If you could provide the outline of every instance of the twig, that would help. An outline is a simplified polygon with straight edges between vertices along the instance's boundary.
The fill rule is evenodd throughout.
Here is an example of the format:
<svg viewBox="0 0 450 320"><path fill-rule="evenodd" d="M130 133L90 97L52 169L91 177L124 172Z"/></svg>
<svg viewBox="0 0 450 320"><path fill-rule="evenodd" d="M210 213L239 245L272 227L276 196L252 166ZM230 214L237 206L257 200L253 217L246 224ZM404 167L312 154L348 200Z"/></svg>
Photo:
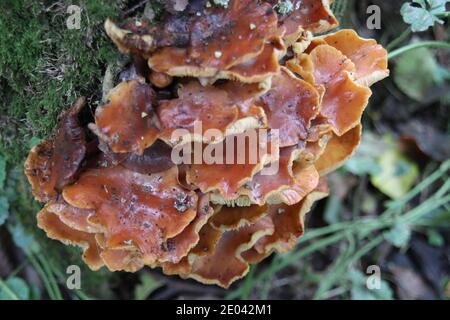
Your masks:
<svg viewBox="0 0 450 320"><path fill-rule="evenodd" d="M410 28L409 28L402 32L402 34L395 39L386 46L386 50L389 51L390 51L406 40L411 34L412 32Z"/></svg>
<svg viewBox="0 0 450 320"><path fill-rule="evenodd" d="M441 41L424 41L422 42L414 43L395 50L388 54L388 58L389 60L397 57L409 51L424 47L431 48L439 48L450 49L450 43L445 42Z"/></svg>

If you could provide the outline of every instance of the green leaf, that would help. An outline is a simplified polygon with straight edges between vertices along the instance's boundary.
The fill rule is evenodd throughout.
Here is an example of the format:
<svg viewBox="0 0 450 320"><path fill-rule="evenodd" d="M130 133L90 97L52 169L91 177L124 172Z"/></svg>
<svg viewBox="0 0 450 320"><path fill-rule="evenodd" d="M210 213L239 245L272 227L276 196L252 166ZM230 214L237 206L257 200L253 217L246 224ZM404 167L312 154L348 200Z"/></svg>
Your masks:
<svg viewBox="0 0 450 320"><path fill-rule="evenodd" d="M430 7L429 11L434 14L436 15L438 14L445 13L446 11L446 5L449 1L450 2L449 0L427 0L428 3Z"/></svg>
<svg viewBox="0 0 450 320"><path fill-rule="evenodd" d="M9 205L8 198L4 197L5 196L0 196L0 226L3 225L8 217L9 213Z"/></svg>
<svg viewBox="0 0 450 320"><path fill-rule="evenodd" d="M30 299L30 289L27 284L23 279L16 277L12 277L4 282L3 285L0 285L0 300L26 300Z"/></svg>
<svg viewBox="0 0 450 320"><path fill-rule="evenodd" d="M355 154L355 157L350 158L346 163L344 168L351 173L355 175L362 176L366 174L377 174L380 170L380 169L377 163L374 158L372 158L364 156L356 156Z"/></svg>
<svg viewBox="0 0 450 320"><path fill-rule="evenodd" d="M384 153L378 160L378 164L382 170L379 173L371 176L371 181L374 186L382 192L393 199L398 199L404 196L413 186L419 175L418 165L408 159L398 151L394 145L392 149Z"/></svg>
<svg viewBox="0 0 450 320"><path fill-rule="evenodd" d="M363 134L361 143L354 156L348 160L344 166L344 169L351 173L355 175L361 176L366 174L377 175L381 170L376 160L379 156L381 154L389 147L383 140L371 133L369 132Z"/></svg>
<svg viewBox="0 0 450 320"><path fill-rule="evenodd" d="M14 243L20 248L26 252L38 252L39 250L39 246L36 241L34 237L26 231L22 224L18 223L17 223L13 225L10 224L8 229L12 235Z"/></svg>
<svg viewBox="0 0 450 320"><path fill-rule="evenodd" d="M370 291L376 296L378 300L391 300L394 298L394 294L393 291L386 280L381 280L381 282L380 289Z"/></svg>
<svg viewBox="0 0 450 320"><path fill-rule="evenodd" d="M431 245L437 247L442 247L445 243L445 241L442 235L435 229L427 229L426 234L427 234L428 242Z"/></svg>
<svg viewBox="0 0 450 320"><path fill-rule="evenodd" d="M411 3L404 3L401 8L401 12L404 22L411 25L411 30L414 32L418 32L425 31L436 23L444 24L444 22L437 16L447 11L445 7L448 0L415 0ZM415 6L414 4L418 4L420 6Z"/></svg>
<svg viewBox="0 0 450 320"><path fill-rule="evenodd" d="M447 75L438 64L431 50L424 48L418 48L418 49L407 52L398 58L396 65L396 71L394 75L394 81L401 91L411 98L420 101L426 100L428 93L437 85L442 83Z"/></svg>
<svg viewBox="0 0 450 320"><path fill-rule="evenodd" d="M136 300L143 300L147 299L150 294L154 291L161 286L161 283L154 278L150 273L146 272L141 274L140 279L141 283L136 286L135 289L134 296Z"/></svg>
<svg viewBox="0 0 450 320"><path fill-rule="evenodd" d="M384 234L386 240L398 248L402 248L406 246L409 242L411 237L411 230L409 226L404 224L401 224L397 223L392 229Z"/></svg>
<svg viewBox="0 0 450 320"><path fill-rule="evenodd" d="M352 284L360 286L365 285L366 281L366 277L360 270L353 268L348 271L347 275L348 281L349 279L352 283Z"/></svg>
<svg viewBox="0 0 450 320"><path fill-rule="evenodd" d="M362 286L353 286L351 290L351 299L354 300L376 300L375 296L366 288Z"/></svg>

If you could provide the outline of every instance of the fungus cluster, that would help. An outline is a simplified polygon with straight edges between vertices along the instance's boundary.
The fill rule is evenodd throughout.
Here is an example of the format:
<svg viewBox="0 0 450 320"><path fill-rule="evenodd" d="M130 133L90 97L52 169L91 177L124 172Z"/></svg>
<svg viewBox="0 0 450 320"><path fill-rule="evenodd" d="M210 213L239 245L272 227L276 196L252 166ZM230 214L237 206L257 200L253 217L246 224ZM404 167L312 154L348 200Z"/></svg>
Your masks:
<svg viewBox="0 0 450 320"><path fill-rule="evenodd" d="M232 0L224 2L194 1L175 2L179 9L168 11L157 24L135 18L119 23L107 20L105 24L106 32L121 51L133 55L137 72L110 91L106 103L96 109L94 119L86 126L78 116L86 101L80 99L63 115L53 137L32 149L24 166L35 197L46 205L37 215L38 224L50 238L83 247L83 260L95 271L105 265L109 270L134 272L145 266L160 267L166 273L226 287L246 274L250 264L258 263L274 252L286 252L292 249L304 231L304 216L315 202L328 194L325 175L340 166L355 150L361 138L361 117L371 94L370 85L388 76L386 51L373 40L362 39L351 29L318 36L338 26L326 0L289 1L292 6L279 10L278 1ZM195 161L196 151L211 154L216 161ZM258 145L258 155L251 156L252 143ZM174 161L174 153L180 154L182 159L194 161ZM215 135L206 135L208 130L214 130Z"/></svg>

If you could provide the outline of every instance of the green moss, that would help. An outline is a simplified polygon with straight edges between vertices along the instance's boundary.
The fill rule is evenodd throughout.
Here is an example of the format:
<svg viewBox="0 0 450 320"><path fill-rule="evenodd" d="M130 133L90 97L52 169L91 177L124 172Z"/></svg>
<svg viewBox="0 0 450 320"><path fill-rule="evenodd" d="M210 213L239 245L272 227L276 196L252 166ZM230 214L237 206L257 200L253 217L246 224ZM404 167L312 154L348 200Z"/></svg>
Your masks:
<svg viewBox="0 0 450 320"><path fill-rule="evenodd" d="M81 30L69 30L66 25L66 19L71 15L66 12L68 6L77 3L71 0L49 1L3 0L0 4L0 44L0 117L0 153L4 154L8 162L16 164L22 162L29 149L28 143L33 137L44 138L50 134L55 126L58 115L81 95L86 95L93 104L101 97L101 78L106 64L114 60L118 53L103 31L103 23L107 16L117 17L120 2L104 0L88 0L78 3L82 9Z"/></svg>
<svg viewBox="0 0 450 320"><path fill-rule="evenodd" d="M93 295L111 297L110 285L114 283L114 276L105 270L95 273L88 270L80 260L81 252L79 248L62 246L58 243L47 238L44 233L36 227L36 214L41 206L34 201L22 171L22 164L29 150L36 141L49 136L56 125L58 116L80 96L87 96L92 107L101 99L101 83L106 65L116 60L118 51L108 39L103 31L103 23L107 16L116 17L119 11L119 1L97 0L85 0L79 3L72 0L49 1L1 0L0 5L0 101L0 153L8 162L9 171L7 184L10 213L8 225L11 230L19 226L25 234L33 238L41 252L52 252L46 257L63 284L65 277L65 269L68 264L78 264L82 269L84 282L82 288ZM82 8L81 30L69 30L66 25L66 19L71 15L66 12L68 5L77 4Z"/></svg>

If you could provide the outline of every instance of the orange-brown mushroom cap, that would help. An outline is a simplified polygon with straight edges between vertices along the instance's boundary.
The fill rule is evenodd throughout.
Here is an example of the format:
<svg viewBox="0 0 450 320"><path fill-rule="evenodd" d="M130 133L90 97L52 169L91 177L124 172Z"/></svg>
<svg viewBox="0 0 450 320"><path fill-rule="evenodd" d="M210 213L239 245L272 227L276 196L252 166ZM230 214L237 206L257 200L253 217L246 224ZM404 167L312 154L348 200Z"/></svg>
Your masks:
<svg viewBox="0 0 450 320"><path fill-rule="evenodd" d="M287 205L293 205L299 202L318 185L319 175L314 165L311 165L302 161L298 162L292 162L292 158L289 160L289 151L282 150L280 155L279 172L274 176L257 174L249 185L252 192L252 201L255 203L268 203L272 204L283 203Z"/></svg>
<svg viewBox="0 0 450 320"><path fill-rule="evenodd" d="M211 144L200 149L203 155L212 155L209 163L204 159L199 163L192 162L188 167L186 174L186 178L187 182L198 187L203 192L218 191L226 200L235 199L241 186L247 182L267 164L277 161L279 156L277 137L264 130L250 130L238 135L227 136L225 140L218 144Z"/></svg>
<svg viewBox="0 0 450 320"><path fill-rule="evenodd" d="M205 284L216 284L223 287L228 288L231 283L244 276L249 271L249 264L241 257L241 253L252 247L260 238L273 233L274 229L273 224L270 218L266 216L259 219L256 223L234 230L225 232L219 241L214 251L211 255L206 255L198 257L193 257L190 268L189 274L181 274L181 276L193 278Z"/></svg>
<svg viewBox="0 0 450 320"><path fill-rule="evenodd" d="M167 241L167 249L172 249L166 251L166 254L163 260L169 263L178 263L184 257L199 243L201 234L200 231L214 213L217 208L212 207L209 203L209 196L204 194L199 196L197 214L195 218L181 233Z"/></svg>
<svg viewBox="0 0 450 320"><path fill-rule="evenodd" d="M210 255L214 252L215 248L221 237L224 232L216 228L212 227L210 223L206 223L200 230L198 234L199 236L199 240L197 244L189 253L190 254L179 261L180 262L174 263L166 262L162 264L163 272L168 275L179 275L188 274L191 269L191 264L194 258L202 256Z"/></svg>
<svg viewBox="0 0 450 320"><path fill-rule="evenodd" d="M354 30L348 29L338 31L338 32L314 39L312 46L316 46L325 43L337 49L355 64L356 69L354 73L354 78L357 83L365 86L369 86L389 76L387 53L387 51L373 39L362 39Z"/></svg>
<svg viewBox="0 0 450 320"><path fill-rule="evenodd" d="M150 147L145 149L142 155L131 153L120 162L121 165L130 170L136 172L144 174L151 174L166 171L176 165L172 161L172 148L162 141L158 140Z"/></svg>
<svg viewBox="0 0 450 320"><path fill-rule="evenodd" d="M280 37L276 37L269 42L265 44L263 51L258 55L250 59L232 67L229 69L218 72L209 82L214 82L219 79L227 79L239 81L245 83L260 83L265 81L280 72L280 66L279 62L280 58L284 56L287 49L286 48L283 41Z"/></svg>
<svg viewBox="0 0 450 320"><path fill-rule="evenodd" d="M339 168L347 159L351 157L360 143L361 137L362 126L359 125L349 131L342 136L333 135L329 141L323 153L315 163L315 166L322 176L323 175L327 174Z"/></svg>
<svg viewBox="0 0 450 320"><path fill-rule="evenodd" d="M277 25L278 21L276 14L269 4L253 0L231 0L227 9L215 7L207 8L191 19L189 26L190 42L188 46L171 46L162 48L151 55L148 61L150 68L159 72L163 72L173 76L218 77L220 73L257 56L263 52L265 44L280 33Z"/></svg>
<svg viewBox="0 0 450 320"><path fill-rule="evenodd" d="M62 222L57 215L44 208L37 215L38 226L45 231L48 237L62 242L65 244L69 244L79 246L83 248L83 259L92 270L97 270L104 265L100 255L101 250L96 241L94 234L80 231L71 228Z"/></svg>
<svg viewBox="0 0 450 320"><path fill-rule="evenodd" d="M324 87L321 108L321 113L328 121L332 126L335 133L340 136L360 123L361 117L371 95L370 89L355 82L352 75L355 71L355 65L345 56L338 50L328 45L321 45L316 47L307 55L302 55L311 61L309 65L312 66L312 75L308 78L316 85Z"/></svg>
<svg viewBox="0 0 450 320"><path fill-rule="evenodd" d="M155 95L151 87L140 80L123 81L109 93L107 98L109 102L104 106L97 108L95 118L95 125L91 123L90 127L99 137L103 141L108 144L112 151L118 153L133 153L142 154L146 148L152 145L158 139L158 123L153 108L155 99Z"/></svg>
<svg viewBox="0 0 450 320"><path fill-rule="evenodd" d="M61 119L55 135L52 140L46 140L36 146L31 150L25 163L25 173L32 188L33 194L38 201L45 202L54 199L64 186L72 182L80 167L85 157L86 149L86 143L84 130L80 125L78 118L78 114L85 104L85 98L80 98L69 110L65 112Z"/></svg>
<svg viewBox="0 0 450 320"><path fill-rule="evenodd" d="M260 239L255 245L256 250L260 253L266 254L275 250L281 253L285 253L293 248L297 242L298 238L303 235L304 229L304 217L306 213L310 211L314 203L328 196L328 188L325 180L321 180L315 189L315 190L310 193L299 203L293 206L281 205L277 205L269 206L269 215L271 218L274 225L274 232Z"/></svg>
<svg viewBox="0 0 450 320"><path fill-rule="evenodd" d="M293 11L289 12L285 15L280 14L279 17L280 25L286 28L285 40L289 45L296 41L303 30L310 31L314 33L324 33L338 26L338 22L330 8L330 0L291 0L293 7ZM280 2L277 0L267 0L274 5L276 5Z"/></svg>
<svg viewBox="0 0 450 320"><path fill-rule="evenodd" d="M166 252L175 249L166 242L181 233L196 217L197 209L197 196L194 192L185 190L177 183L177 168L175 167L159 174L143 175L128 170L120 166L111 168L99 169L91 169L84 172L76 183L65 188L63 192L64 199L73 206L84 209L94 209L95 213L90 219L91 223L101 226L105 229L106 248L118 248L133 246L139 248L143 255L145 263L151 265L167 257Z"/></svg>
<svg viewBox="0 0 450 320"><path fill-rule="evenodd" d="M209 223L216 229L224 231L235 230L245 226L250 225L254 223L267 213L267 206L262 206L255 205L248 207L229 207L223 206L219 212L213 216Z"/></svg>
<svg viewBox="0 0 450 320"><path fill-rule="evenodd" d="M57 196L58 192L55 187L58 176L56 172L53 168L53 164L57 164L53 161L54 153L53 142L46 140L35 146L30 152L25 163L25 173L32 188L32 192L36 200L43 202L49 201Z"/></svg>
<svg viewBox="0 0 450 320"><path fill-rule="evenodd" d="M310 192L317 186L319 179L319 174L314 166L303 159L309 156L309 151L292 147L280 149L280 154L278 162L272 169L267 167L266 171L262 171L258 173L238 191L236 199L226 201L219 193L211 193L211 200L215 203L243 206L251 204L256 204L260 206L267 204L278 204L283 203L289 205L293 205L299 202Z"/></svg>
<svg viewBox="0 0 450 320"><path fill-rule="evenodd" d="M144 267L144 262L142 254L139 250L134 249L105 249L101 251L100 255L106 267L111 271L124 271L133 273L138 271Z"/></svg>
<svg viewBox="0 0 450 320"><path fill-rule="evenodd" d="M46 206L46 210L53 213L57 215L61 221L70 228L79 231L89 233L96 233L103 232L103 228L89 223L89 219L95 214L95 211L91 209L82 209L72 206L65 201L62 197L57 198L59 199L49 202Z"/></svg>
<svg viewBox="0 0 450 320"><path fill-rule="evenodd" d="M281 72L272 78L272 87L268 92L258 99L257 104L262 106L266 112L269 124L271 129L278 129L280 136L280 147L286 147L296 145L302 140L306 139L311 120L316 117L319 112L319 95L313 86L295 76L295 75L286 68L282 68Z"/></svg>
<svg viewBox="0 0 450 320"><path fill-rule="evenodd" d="M105 265L109 270L113 272L118 271L135 272L139 270L144 267L144 261L143 256L139 249L133 246L130 246L122 248L108 248L106 244L106 240L104 234L99 233L94 236L97 242L101 249L100 255Z"/></svg>
<svg viewBox="0 0 450 320"><path fill-rule="evenodd" d="M211 142L207 134L208 129L213 129L221 134L221 137L216 137L219 141L224 139L226 135L241 133L247 129L264 127L267 122L263 109L252 104L247 100L237 101L230 92L223 89L212 86L202 87L198 81L191 81L186 84L182 85L178 92L179 96L177 99L162 101L157 110L160 121L163 128L161 135L161 139L172 145L181 144L193 141L208 143Z"/></svg>

